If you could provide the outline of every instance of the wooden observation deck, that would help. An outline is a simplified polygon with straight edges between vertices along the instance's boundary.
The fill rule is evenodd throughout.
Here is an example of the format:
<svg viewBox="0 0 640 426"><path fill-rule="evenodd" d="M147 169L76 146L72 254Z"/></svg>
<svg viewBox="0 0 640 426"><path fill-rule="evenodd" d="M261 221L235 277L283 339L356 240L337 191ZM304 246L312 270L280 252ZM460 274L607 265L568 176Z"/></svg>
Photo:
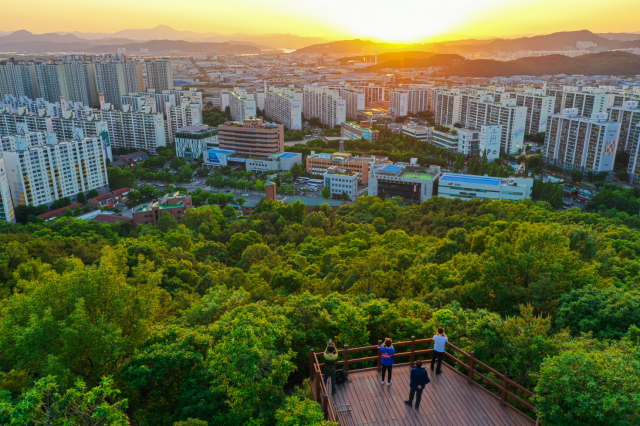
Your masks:
<svg viewBox="0 0 640 426"><path fill-rule="evenodd" d="M338 421L341 426L519 426L533 426L539 423L519 410L534 410L533 406L527 401L534 394L509 379L508 375L497 371L476 359L473 353L469 354L448 343L440 375L430 372L429 364L433 350L430 346L433 339L417 340L413 337L411 341L394 343L396 364L393 369L392 385L381 384L381 358L378 346L373 346L351 349L346 346L337 352L343 355L343 360L338 362L348 374L350 382L337 386L337 394L329 396L322 380L320 359L323 353L310 352L310 376L314 399L320 403L326 419ZM423 368L427 368L431 382L425 387L419 411L403 403L409 396L409 374L414 362L419 359L423 360ZM366 356L356 359L350 355L356 352L364 352ZM468 359L467 365L455 355ZM483 387L481 383L489 384L490 388ZM401 352L403 346L410 350Z"/></svg>

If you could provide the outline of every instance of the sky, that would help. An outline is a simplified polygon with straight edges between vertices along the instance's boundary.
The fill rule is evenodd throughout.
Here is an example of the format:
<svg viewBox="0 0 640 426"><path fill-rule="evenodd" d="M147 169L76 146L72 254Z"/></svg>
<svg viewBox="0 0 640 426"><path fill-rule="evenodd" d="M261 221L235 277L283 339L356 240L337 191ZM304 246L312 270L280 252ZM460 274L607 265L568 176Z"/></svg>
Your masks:
<svg viewBox="0 0 640 426"><path fill-rule="evenodd" d="M12 31L26 29L34 33L61 31L110 32L127 29L151 28L161 24L180 30L226 34L241 32L253 34L288 33L332 39L364 38L385 41L421 41L440 38L463 38L510 37L587 29L596 32L640 32L640 11L637 0L332 0L158 0L0 0L0 31Z"/></svg>

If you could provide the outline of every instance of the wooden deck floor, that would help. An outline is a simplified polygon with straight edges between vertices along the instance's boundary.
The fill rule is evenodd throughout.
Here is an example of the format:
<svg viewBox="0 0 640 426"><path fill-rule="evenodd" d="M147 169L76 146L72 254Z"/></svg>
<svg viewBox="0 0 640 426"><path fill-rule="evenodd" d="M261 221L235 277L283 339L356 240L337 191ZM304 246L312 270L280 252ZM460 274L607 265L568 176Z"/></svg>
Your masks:
<svg viewBox="0 0 640 426"><path fill-rule="evenodd" d="M449 366L443 363L443 370L441 375L433 374L428 370L431 381L423 393L419 411L403 403L408 399L410 366L395 366L393 372L392 386L381 385L380 373L376 371L350 372L349 378L352 382L338 386L338 393L332 397L337 405L350 404L352 409L350 413L341 414L341 425L346 426L472 426L528 426L535 425L534 421L522 413L508 406L504 406L486 390L476 384L470 383Z"/></svg>

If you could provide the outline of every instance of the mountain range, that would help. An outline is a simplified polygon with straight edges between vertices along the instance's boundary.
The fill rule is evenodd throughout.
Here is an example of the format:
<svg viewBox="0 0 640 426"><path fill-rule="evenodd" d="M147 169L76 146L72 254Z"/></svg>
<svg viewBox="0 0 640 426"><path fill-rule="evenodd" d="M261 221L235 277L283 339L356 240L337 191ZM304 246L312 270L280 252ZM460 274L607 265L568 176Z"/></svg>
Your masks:
<svg viewBox="0 0 640 426"><path fill-rule="evenodd" d="M537 57L523 58L511 61L502 61L481 59L475 60L467 60L462 56L454 54L439 54L427 58L403 59L388 61L366 68L370 71L389 69L443 67L440 74L447 76L472 77L491 77L498 76L562 74L607 75L635 75L640 73L640 55L636 55L625 52L612 51L606 52L587 54L572 58L562 55L552 55Z"/></svg>

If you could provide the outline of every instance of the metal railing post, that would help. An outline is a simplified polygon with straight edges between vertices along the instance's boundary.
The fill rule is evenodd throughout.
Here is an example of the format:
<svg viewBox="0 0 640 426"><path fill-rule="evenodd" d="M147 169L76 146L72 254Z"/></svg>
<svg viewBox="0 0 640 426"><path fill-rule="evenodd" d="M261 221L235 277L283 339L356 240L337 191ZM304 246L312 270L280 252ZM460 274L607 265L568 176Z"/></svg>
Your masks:
<svg viewBox="0 0 640 426"><path fill-rule="evenodd" d="M411 336L411 348L410 363L410 367L413 368L414 368L415 364L415 340L416 340L415 336Z"/></svg>
<svg viewBox="0 0 640 426"><path fill-rule="evenodd" d="M475 352L473 350L471 353L470 351L469 365L470 369L469 367L468 377L470 381L473 381L474 379L475 356Z"/></svg>
<svg viewBox="0 0 640 426"><path fill-rule="evenodd" d="M315 365L315 354L314 349L310 349L310 380L313 381L315 374L314 363Z"/></svg>
<svg viewBox="0 0 640 426"><path fill-rule="evenodd" d="M509 372L505 371L503 374L503 383L501 397L501 401L504 405L505 404L507 400L507 389L508 383L507 381Z"/></svg>
<svg viewBox="0 0 640 426"><path fill-rule="evenodd" d="M346 374L349 368L349 360L348 345L344 345L344 366L343 368Z"/></svg>

